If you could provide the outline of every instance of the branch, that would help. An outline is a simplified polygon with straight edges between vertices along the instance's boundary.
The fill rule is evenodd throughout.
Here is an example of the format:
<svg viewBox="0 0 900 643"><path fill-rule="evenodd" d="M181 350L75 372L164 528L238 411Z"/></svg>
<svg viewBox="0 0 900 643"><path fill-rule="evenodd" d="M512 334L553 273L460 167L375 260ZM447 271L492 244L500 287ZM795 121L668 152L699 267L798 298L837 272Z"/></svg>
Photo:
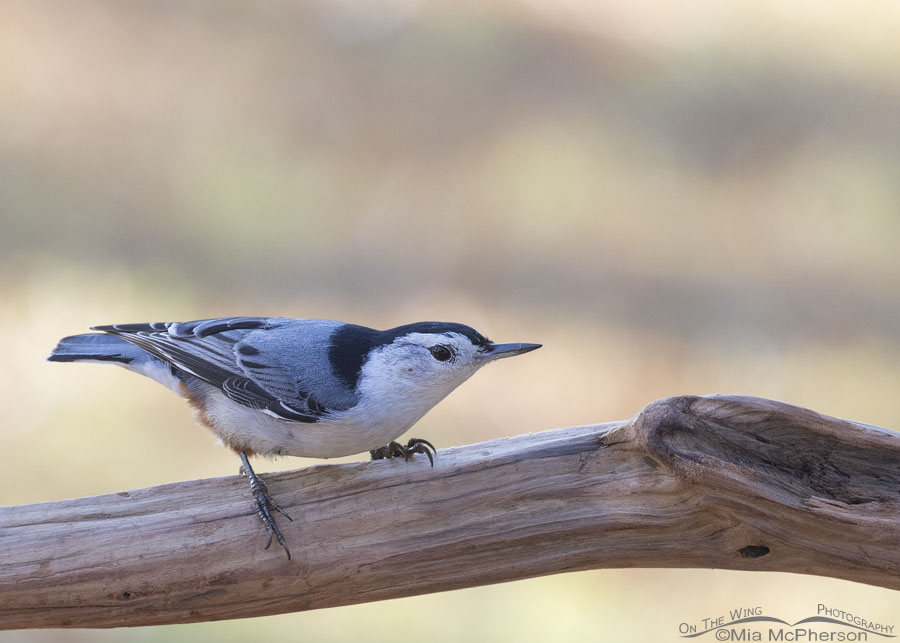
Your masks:
<svg viewBox="0 0 900 643"><path fill-rule="evenodd" d="M0 628L137 626L249 617L386 599L578 570L619 567L692 567L780 571L831 576L900 590L900 435L883 429L823 416L809 410L749 396L672 397L653 403L629 421L555 430L440 451L433 470L424 458L313 467L265 476L271 493L295 519L279 521L296 559L288 563L279 547L263 551L264 534L251 505L246 479L234 477L185 482L91 498L0 508Z"/></svg>

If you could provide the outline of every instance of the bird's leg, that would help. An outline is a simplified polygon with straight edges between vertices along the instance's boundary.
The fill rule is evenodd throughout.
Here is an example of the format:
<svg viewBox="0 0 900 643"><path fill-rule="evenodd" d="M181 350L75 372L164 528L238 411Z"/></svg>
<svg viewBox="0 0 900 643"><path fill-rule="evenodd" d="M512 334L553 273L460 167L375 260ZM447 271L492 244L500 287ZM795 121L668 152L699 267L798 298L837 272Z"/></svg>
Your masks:
<svg viewBox="0 0 900 643"><path fill-rule="evenodd" d="M270 510L274 509L292 521L291 517L279 506L269 494L265 482L253 471L245 452L241 451L238 454L242 462L240 473L248 477L252 494L254 499L255 509L257 514L265 526L269 537L265 549L269 548L274 536L286 552L288 560L291 560L291 554Z"/></svg>
<svg viewBox="0 0 900 643"><path fill-rule="evenodd" d="M419 438L411 438L405 446L395 441L391 442L387 445L378 449L370 450L370 455L372 460L384 459L396 457L403 457L407 462L410 456L417 453L426 455L433 468L434 458L437 449L427 440Z"/></svg>

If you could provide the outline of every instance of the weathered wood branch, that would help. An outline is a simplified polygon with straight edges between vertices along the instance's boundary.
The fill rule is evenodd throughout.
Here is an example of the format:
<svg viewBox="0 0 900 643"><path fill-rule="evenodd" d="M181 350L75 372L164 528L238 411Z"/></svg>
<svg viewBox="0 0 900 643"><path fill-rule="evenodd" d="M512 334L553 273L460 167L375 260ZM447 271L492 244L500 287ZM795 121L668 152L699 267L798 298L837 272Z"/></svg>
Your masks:
<svg viewBox="0 0 900 643"><path fill-rule="evenodd" d="M295 558L288 563L279 547L263 551L264 534L250 504L246 480L235 477L178 483L130 492L0 509L0 628L53 627L104 627L174 623L256 616L371 601L577 570L618 567L691 567L783 571L831 576L900 590L900 434L784 404L750 397L674 397L655 402L629 421L549 431L440 451L434 469L423 459L323 466L267 475L270 491L295 519L280 522Z"/></svg>

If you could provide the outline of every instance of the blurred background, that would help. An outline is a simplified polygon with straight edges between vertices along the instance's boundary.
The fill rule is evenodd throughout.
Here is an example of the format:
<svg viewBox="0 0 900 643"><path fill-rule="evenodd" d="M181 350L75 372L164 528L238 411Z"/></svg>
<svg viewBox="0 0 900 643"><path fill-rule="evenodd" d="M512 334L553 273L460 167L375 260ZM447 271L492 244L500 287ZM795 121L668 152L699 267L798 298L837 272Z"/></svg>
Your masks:
<svg viewBox="0 0 900 643"><path fill-rule="evenodd" d="M829 414L896 429L900 426L900 73L900 4L885 2L600 0L470 2L278 0L82 1L6 0L0 9L0 401L2 408L0 504L20 504L119 491L179 480L235 474L239 461L193 421L185 403L158 385L115 368L43 362L58 338L97 324L263 314L339 319L382 328L428 319L467 322L496 340L543 342L541 352L485 370L429 414L417 430L441 447L563 426L626 418L656 398L677 394L740 393L776 398ZM381 641L477 637L490 640L593 641L676 640L678 624L754 604L786 620L809 616L819 602L900 626L900 593L845 582L804 576L697 570L606 570L265 619L64 635L74 641L238 640ZM259 465L259 471L307 466L311 461L288 459ZM22 632L9 641L52 641L60 633Z"/></svg>

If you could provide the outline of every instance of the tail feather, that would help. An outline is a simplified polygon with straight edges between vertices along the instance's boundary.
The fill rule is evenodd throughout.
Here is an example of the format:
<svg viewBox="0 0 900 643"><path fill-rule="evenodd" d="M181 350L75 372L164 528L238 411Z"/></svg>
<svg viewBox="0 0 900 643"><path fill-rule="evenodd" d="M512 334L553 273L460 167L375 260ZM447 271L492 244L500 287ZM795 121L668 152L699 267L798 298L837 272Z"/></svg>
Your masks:
<svg viewBox="0 0 900 643"><path fill-rule="evenodd" d="M71 336L61 339L56 347L47 358L48 361L67 362L83 361L110 362L126 365L147 355L143 350L119 337L103 333L90 333Z"/></svg>
<svg viewBox="0 0 900 643"><path fill-rule="evenodd" d="M88 333L63 338L48 357L48 361L63 362L93 362L118 364L129 370L150 378L162 384L179 395L183 394L181 387L181 378L173 367L161 360L156 358L142 349L118 336L104 333Z"/></svg>

